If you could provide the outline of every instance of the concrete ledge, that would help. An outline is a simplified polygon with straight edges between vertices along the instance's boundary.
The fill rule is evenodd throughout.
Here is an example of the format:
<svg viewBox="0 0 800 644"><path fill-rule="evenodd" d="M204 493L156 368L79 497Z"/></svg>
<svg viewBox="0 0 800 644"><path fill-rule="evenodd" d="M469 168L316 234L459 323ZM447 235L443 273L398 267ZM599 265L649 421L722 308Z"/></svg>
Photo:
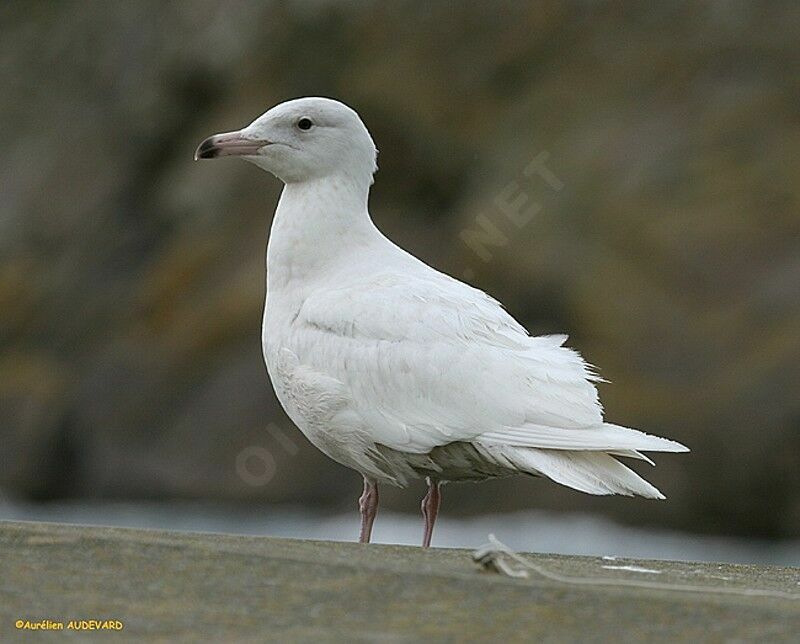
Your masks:
<svg viewBox="0 0 800 644"><path fill-rule="evenodd" d="M309 541L28 523L0 523L0 641L77 640L113 637L117 641L243 641L315 642L524 641L721 641L796 642L800 636L800 600L598 586L580 588L533 575L521 581L478 570L468 551ZM529 555L533 563L569 576L635 578L677 584L768 589L800 594L800 569L772 567ZM121 620L125 628L120 632L89 633L65 630L57 634L16 630L15 621ZM635 566L656 572L641 572L604 566Z"/></svg>

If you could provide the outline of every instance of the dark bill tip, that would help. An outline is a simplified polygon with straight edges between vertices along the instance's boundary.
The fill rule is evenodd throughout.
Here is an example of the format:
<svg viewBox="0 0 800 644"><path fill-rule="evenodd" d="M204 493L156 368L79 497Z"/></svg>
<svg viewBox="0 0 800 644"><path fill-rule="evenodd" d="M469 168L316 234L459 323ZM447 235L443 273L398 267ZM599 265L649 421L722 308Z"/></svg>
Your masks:
<svg viewBox="0 0 800 644"><path fill-rule="evenodd" d="M194 160L203 159L208 159L216 157L219 153L219 150L216 145L215 141L215 137L210 137L201 142L194 155Z"/></svg>
<svg viewBox="0 0 800 644"><path fill-rule="evenodd" d="M255 140L244 137L241 131L237 131L217 134L207 138L200 144L195 153L194 159L209 159L226 156L253 156L258 154L259 150L271 142L264 140Z"/></svg>

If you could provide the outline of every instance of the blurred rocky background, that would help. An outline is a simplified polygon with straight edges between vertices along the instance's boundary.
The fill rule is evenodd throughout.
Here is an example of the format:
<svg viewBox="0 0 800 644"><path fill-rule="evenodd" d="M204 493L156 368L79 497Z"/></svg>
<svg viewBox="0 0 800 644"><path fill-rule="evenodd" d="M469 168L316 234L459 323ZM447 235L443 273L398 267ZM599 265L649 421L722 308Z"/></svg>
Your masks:
<svg viewBox="0 0 800 644"><path fill-rule="evenodd" d="M484 513L531 507L604 513L618 521L712 533L784 538L800 531L800 5L792 1L624 2L314 2L218 1L57 2L7 0L0 8L0 492L12 499L191 499L351 510L361 486L358 475L329 461L309 445L278 408L262 364L259 335L264 289L264 250L279 183L245 162L193 163L194 146L209 134L243 126L274 103L302 95L335 96L359 110L382 152L371 204L375 221L389 236L427 262L492 293L534 333L562 332L613 384L601 386L609 420L686 442L691 455L662 455L647 477L670 497L668 502L588 497L542 481L516 480L447 487L446 513ZM417 512L419 487L411 492L384 491L384 503L395 510Z"/></svg>

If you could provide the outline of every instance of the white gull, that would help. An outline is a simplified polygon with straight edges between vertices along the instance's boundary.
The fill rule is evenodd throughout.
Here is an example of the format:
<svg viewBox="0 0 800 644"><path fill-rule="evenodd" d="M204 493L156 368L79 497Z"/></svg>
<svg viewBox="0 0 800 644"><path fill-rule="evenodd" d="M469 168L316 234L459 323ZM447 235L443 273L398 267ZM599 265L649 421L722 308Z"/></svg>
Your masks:
<svg viewBox="0 0 800 644"><path fill-rule="evenodd" d="M241 130L212 136L199 145L195 158L240 156L275 175L285 183L273 220L267 251L267 290L262 339L264 357L277 397L288 415L312 443L331 458L363 474L360 541L369 542L378 503L378 482L404 486L411 480L426 477L429 489L421 505L425 522L423 545L428 547L440 502L440 484L447 481L472 481L521 473L544 477L588 494L616 494L661 499L663 495L615 457L647 459L639 451L684 452L687 448L676 442L605 422L594 383L599 379L576 351L563 346L566 336L532 336L489 295L435 270L391 242L374 226L368 211L368 196L376 168L376 147L357 113L340 102L323 98L302 98L277 105Z"/></svg>

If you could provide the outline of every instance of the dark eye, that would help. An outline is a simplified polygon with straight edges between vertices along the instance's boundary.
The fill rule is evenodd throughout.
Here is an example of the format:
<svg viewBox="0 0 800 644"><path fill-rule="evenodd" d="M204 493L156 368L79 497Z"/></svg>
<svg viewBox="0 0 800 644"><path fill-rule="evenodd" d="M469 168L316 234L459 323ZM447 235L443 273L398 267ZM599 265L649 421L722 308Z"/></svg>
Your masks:
<svg viewBox="0 0 800 644"><path fill-rule="evenodd" d="M297 123L297 127L302 130L308 130L312 128L313 122L308 118L303 118L299 119Z"/></svg>

